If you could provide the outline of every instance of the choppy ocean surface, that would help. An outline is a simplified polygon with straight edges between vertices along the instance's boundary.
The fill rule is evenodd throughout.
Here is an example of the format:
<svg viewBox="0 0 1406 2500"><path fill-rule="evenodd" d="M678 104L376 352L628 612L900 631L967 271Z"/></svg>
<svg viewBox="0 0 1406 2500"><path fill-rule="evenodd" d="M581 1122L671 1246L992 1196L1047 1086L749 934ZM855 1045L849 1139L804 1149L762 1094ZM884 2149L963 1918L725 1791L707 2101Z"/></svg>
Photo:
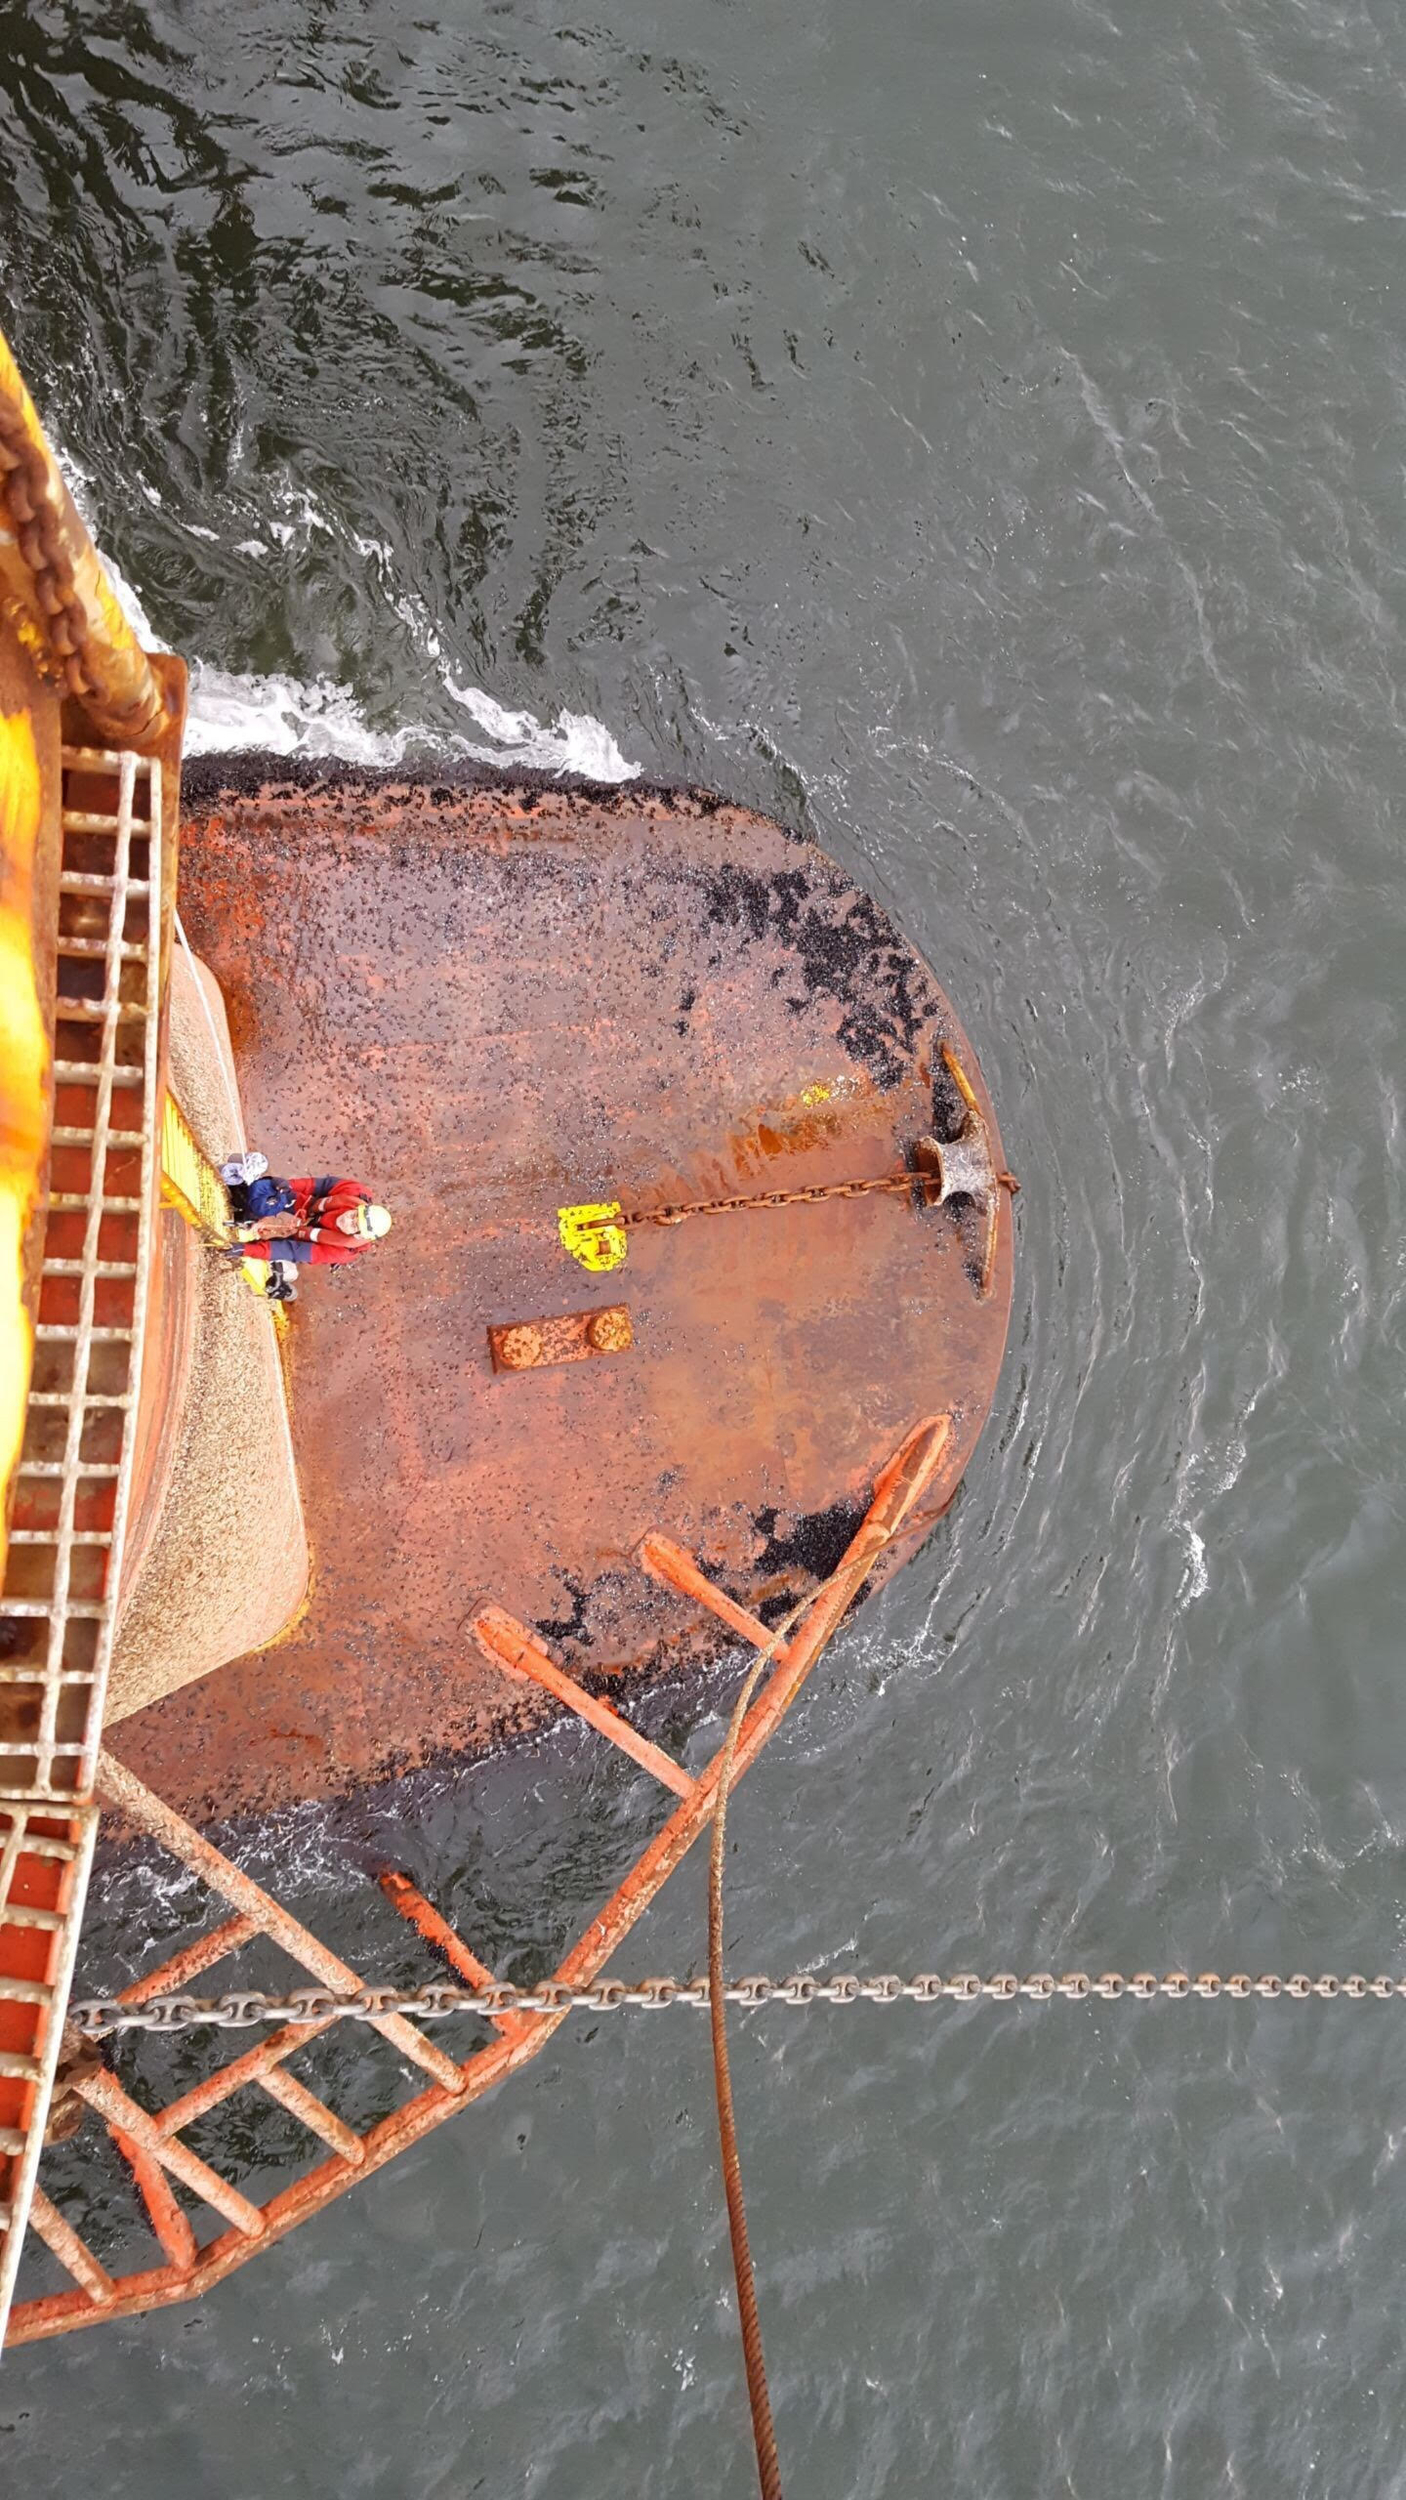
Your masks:
<svg viewBox="0 0 1406 2500"><path fill-rule="evenodd" d="M37 2L0 11L0 280L5 324L103 541L160 637L198 661L196 740L396 757L454 749L581 770L694 776L804 826L868 883L926 949L976 1041L1020 1178L1017 1307L998 1406L961 1501L927 1556L848 1631L731 1814L734 1968L1406 1968L1406 1680L1403 1676L1403 604L1406 600L1406 22L1389 0L888 0L787 11L627 0L617 9L310 0ZM765 2013L737 2023L735 2079L781 2450L795 2500L1359 2498L1405 2493L1406 2041L1401 2007L1127 2006ZM0 2480L41 2500L354 2495L687 2500L753 2488L702 2020L676 2013L569 2025L525 2075L196 2307L13 2354L0 2372ZM574 1880L554 1837L603 1773L571 1747L461 1801L466 1843L530 1918ZM661 1902L625 1966L682 1969L702 1947L702 1865Z"/></svg>

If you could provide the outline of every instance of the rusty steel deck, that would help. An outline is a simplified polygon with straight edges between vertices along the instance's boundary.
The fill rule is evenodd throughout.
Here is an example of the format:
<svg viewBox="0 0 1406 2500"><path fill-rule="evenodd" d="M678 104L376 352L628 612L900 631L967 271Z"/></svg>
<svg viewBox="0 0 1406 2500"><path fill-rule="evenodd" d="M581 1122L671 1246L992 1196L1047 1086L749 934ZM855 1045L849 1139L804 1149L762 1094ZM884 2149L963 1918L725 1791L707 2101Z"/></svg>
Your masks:
<svg viewBox="0 0 1406 2500"><path fill-rule="evenodd" d="M961 1200L924 1210L917 1190L631 1229L625 1265L590 1276L561 1247L557 1210L590 1201L639 1208L879 1177L902 1167L921 1135L955 1136L967 1115L943 1046L973 1089L1000 1160L993 1115L967 1039L931 971L878 905L817 850L759 816L695 793L552 786L482 775L419 782L342 767L223 758L186 769L182 847L183 919L228 1004L250 1137L279 1171L353 1173L395 1210L394 1234L352 1269L303 1271L288 1343L294 1428L315 1568L312 1603L289 1639L140 1709L110 1732L114 1753L196 1822L348 1792L481 1747L538 1721L550 1704L468 1630L480 1598L502 1604L572 1678L618 1698L636 1678L711 1658L731 1635L716 1613L634 1568L638 1540L654 1530L691 1552L739 1605L765 1617L828 1574L847 1546L876 1471L919 1412L950 1414L951 1440L905 1543L910 1552L959 1484L995 1390L1010 1304L1011 1222L1002 1200L987 1292ZM629 1340L605 1359L495 1365L490 1333L624 1306Z"/></svg>

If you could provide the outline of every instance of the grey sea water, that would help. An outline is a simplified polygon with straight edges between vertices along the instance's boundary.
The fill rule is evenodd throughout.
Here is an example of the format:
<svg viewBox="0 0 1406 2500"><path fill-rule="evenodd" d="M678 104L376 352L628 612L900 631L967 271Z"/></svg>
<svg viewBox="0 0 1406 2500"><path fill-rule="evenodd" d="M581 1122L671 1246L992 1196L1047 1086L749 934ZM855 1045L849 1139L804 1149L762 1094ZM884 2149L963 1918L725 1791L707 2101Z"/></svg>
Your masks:
<svg viewBox="0 0 1406 2500"><path fill-rule="evenodd" d="M711 783L806 827L873 887L927 951L977 1041L1021 1180L1016 1311L997 1409L961 1502L927 1556L847 1633L731 1815L733 1966L1401 1968L1406 1920L1406 1686L1403 1682L1403 602L1406 598L1406 21L1387 0L871 0L868 8L448 0L431 13L383 0L39 0L0 9L0 265L6 326L111 553L165 639L206 664L210 706L283 742L542 736ZM1405 2492L1406 2036L1399 2007L1123 2007L761 2014L737 2024L734 2071L781 2450L793 2499L1370 2499ZM684 2014L572 2024L522 2077L196 2307L16 2353L0 2373L0 2477L15 2494L144 2500L745 2495L753 2480L716 2164L705 2024ZM553 1833L590 1807L596 1757L566 1749L461 1802L484 1882L531 1906L571 1888ZM701 1950L702 1866L684 1873L635 1944L630 1969L682 1968Z"/></svg>

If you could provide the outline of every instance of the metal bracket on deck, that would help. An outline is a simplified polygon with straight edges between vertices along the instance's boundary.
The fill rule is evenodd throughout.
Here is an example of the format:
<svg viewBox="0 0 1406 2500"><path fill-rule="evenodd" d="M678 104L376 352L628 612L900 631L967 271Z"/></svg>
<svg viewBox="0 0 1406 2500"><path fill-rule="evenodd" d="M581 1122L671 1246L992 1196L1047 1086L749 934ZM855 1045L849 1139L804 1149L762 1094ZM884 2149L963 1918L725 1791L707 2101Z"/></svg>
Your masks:
<svg viewBox="0 0 1406 2500"><path fill-rule="evenodd" d="M621 1304L531 1321L489 1326L487 1333L494 1371L516 1371L574 1362L628 1350L634 1342L629 1307Z"/></svg>

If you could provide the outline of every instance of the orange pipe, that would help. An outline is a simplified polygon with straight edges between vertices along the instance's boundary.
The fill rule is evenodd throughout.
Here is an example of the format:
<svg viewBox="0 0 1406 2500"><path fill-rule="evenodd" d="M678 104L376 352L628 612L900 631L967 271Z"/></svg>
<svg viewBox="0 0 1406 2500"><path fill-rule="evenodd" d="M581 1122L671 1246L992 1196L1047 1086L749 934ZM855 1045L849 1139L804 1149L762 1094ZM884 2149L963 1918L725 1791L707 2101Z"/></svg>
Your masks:
<svg viewBox="0 0 1406 2500"><path fill-rule="evenodd" d="M266 2083L282 2061L330 2026L326 2021L290 2025L268 2034L243 2054L226 2063L156 2114L154 2122L163 2138L174 2135L251 2083Z"/></svg>
<svg viewBox="0 0 1406 2500"><path fill-rule="evenodd" d="M608 1702L593 1697L556 1665L540 1642L502 1609L488 1604L471 1616L467 1626L492 1664L503 1666L538 1683L684 1800L693 1796L696 1783L676 1762L636 1731Z"/></svg>
<svg viewBox="0 0 1406 2500"><path fill-rule="evenodd" d="M340 2158L331 2158L270 2200L263 2213L263 2246L279 2240L361 2177L381 2168L433 2130L453 2109L478 2099L528 2062L567 2017L566 2012L525 2017L521 2035L471 2054L460 2071L460 2096L453 2102L441 2091L426 2090L371 2128L363 2138L364 2164L354 2175ZM584 1984L596 1976L640 1918L708 1822L721 1765L718 1756L696 1783L692 1796L678 1807L553 1975L562 1982ZM951 1434L950 1417L920 1423L879 1477L868 1513L826 1591L844 1585L841 1613L889 1542L898 1534L936 1475ZM734 1756L733 1788L775 1732L834 1628L832 1613L816 1604L744 1721ZM133 2316L209 2289L247 2261L253 2248L240 2232L231 2229L202 2249L188 2278L169 2267L124 2279L103 2315ZM82 2293L38 2299L13 2312L8 2342L15 2345L60 2334L94 2315Z"/></svg>
<svg viewBox="0 0 1406 2500"><path fill-rule="evenodd" d="M637 1546L635 1558L645 1572L661 1584L706 1606L743 1638L759 1649L767 1648L771 1637L761 1620L735 1601L707 1577L688 1551L662 1535L651 1532Z"/></svg>
<svg viewBox="0 0 1406 2500"><path fill-rule="evenodd" d="M263 2235L264 2222L261 2210L230 2185L182 2143L164 2139L157 2124L105 2069L74 2078L73 2090L140 2154L145 2154L172 2173L244 2235L254 2239Z"/></svg>
<svg viewBox="0 0 1406 2500"><path fill-rule="evenodd" d="M256 1925L315 1978L338 1993L355 1993L362 1984L357 1974L287 1910L257 1885L114 1757L105 1752L99 1757L99 1787L112 1801ZM435 2076L445 2090L455 2095L463 2089L458 2066L402 2017L386 2016L373 2026L414 2062Z"/></svg>
<svg viewBox="0 0 1406 2500"><path fill-rule="evenodd" d="M333 2149L335 2153L353 2169L360 2168L365 2160L360 2138L297 2078L278 2067L260 2077L261 2088L299 2120L302 2125Z"/></svg>
<svg viewBox="0 0 1406 2500"><path fill-rule="evenodd" d="M29 2210L29 2225L79 2284L94 2306L102 2306L111 2300L115 2290L113 2281L77 2233L42 2191L36 2187L32 2193Z"/></svg>
<svg viewBox="0 0 1406 2500"><path fill-rule="evenodd" d="M399 1914L415 1927L422 1937L444 1956L454 1970L472 1986L491 1986L495 1975L469 1948L458 1934L402 1871L384 1870L379 1877L380 1886ZM519 2032L527 2018L521 2014L507 2013L491 2017L496 2027L507 2037Z"/></svg>
<svg viewBox="0 0 1406 2500"><path fill-rule="evenodd" d="M121 1991L119 2002L141 2004L158 1994L183 1991L188 1983L227 1956L237 1952L259 1932L256 1921L242 1914L228 1920Z"/></svg>
<svg viewBox="0 0 1406 2500"><path fill-rule="evenodd" d="M129 2167L148 2214L151 2227L167 2257L169 2274L179 2281L191 2277L199 2252L192 2228L159 2162L119 2128L110 2129L115 2144Z"/></svg>

